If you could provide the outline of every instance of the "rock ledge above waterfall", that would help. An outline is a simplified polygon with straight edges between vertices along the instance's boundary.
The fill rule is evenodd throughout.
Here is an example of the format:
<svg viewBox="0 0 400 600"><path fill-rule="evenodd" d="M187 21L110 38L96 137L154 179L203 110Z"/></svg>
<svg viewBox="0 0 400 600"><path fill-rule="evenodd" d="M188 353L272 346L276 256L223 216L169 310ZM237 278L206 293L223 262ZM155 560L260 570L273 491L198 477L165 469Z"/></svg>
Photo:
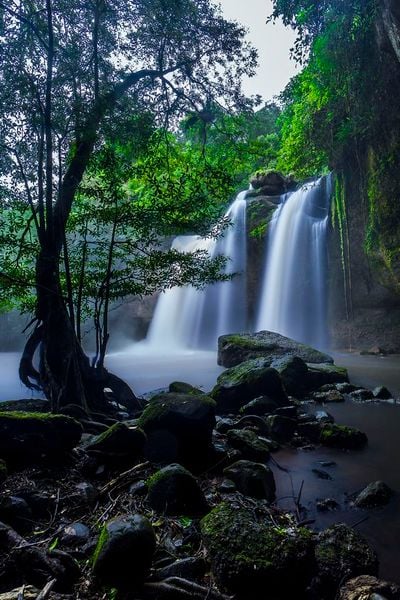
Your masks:
<svg viewBox="0 0 400 600"><path fill-rule="evenodd" d="M242 362L256 358L262 358L274 360L281 356L296 356L301 358L307 363L333 363L334 361L332 357L313 348L276 333L267 331L261 331L253 334L245 333L224 335L219 338L218 343L218 364L225 367L230 367L235 366Z"/></svg>

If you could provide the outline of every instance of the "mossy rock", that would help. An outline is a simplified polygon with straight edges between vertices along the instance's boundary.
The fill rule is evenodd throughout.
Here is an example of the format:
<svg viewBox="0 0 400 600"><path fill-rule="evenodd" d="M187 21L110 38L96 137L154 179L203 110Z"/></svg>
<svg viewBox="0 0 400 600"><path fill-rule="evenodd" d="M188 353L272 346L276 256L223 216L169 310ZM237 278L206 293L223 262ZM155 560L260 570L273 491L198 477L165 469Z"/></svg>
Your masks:
<svg viewBox="0 0 400 600"><path fill-rule="evenodd" d="M228 441L232 448L239 450L245 460L264 462L269 459L270 451L269 444L258 436L254 431L246 429L230 429L227 434Z"/></svg>
<svg viewBox="0 0 400 600"><path fill-rule="evenodd" d="M274 412L278 408L278 404L273 400L265 396L261 396L258 398L256 398L240 408L239 414L244 415L255 415L262 416L270 414Z"/></svg>
<svg viewBox="0 0 400 600"><path fill-rule="evenodd" d="M256 358L262 358L269 361L270 366L273 361L283 357L296 356L308 363L334 363L333 358L309 346L300 343L274 332L265 331L261 331L253 334L232 334L220 336L218 343L218 364L227 367L233 367L245 361Z"/></svg>
<svg viewBox="0 0 400 600"><path fill-rule="evenodd" d="M379 566L377 555L364 538L356 531L348 525L340 523L332 526L319 534L315 549L315 557L317 565L318 574L313 584L313 588L321 600L330 600L336 597L338 588L344 579L350 579L359 575L377 575Z"/></svg>
<svg viewBox="0 0 400 600"><path fill-rule="evenodd" d="M45 456L53 458L70 451L78 445L83 431L81 424L72 418L61 415L34 413L14 411L0 412L0 456L9 463L30 463L36 461Z"/></svg>
<svg viewBox="0 0 400 600"><path fill-rule="evenodd" d="M296 429L297 424L296 420L288 417L277 415L270 415L266 419L270 434L272 438L281 442L286 442L290 441L293 437Z"/></svg>
<svg viewBox="0 0 400 600"><path fill-rule="evenodd" d="M293 593L295 598L302 594L311 578L313 569L313 537L309 530L302 528L288 528L274 524L265 518L257 522L252 511L222 503L212 510L201 522L201 531L205 546L211 561L213 575L220 586L241 598L265 598L266 594L272 598L287 599Z"/></svg>
<svg viewBox="0 0 400 600"><path fill-rule="evenodd" d="M224 476L234 482L239 492L244 495L259 499L265 499L271 503L275 498L276 486L274 476L272 470L264 464L246 460L240 460L224 469Z"/></svg>
<svg viewBox="0 0 400 600"><path fill-rule="evenodd" d="M320 442L325 446L343 449L361 449L369 442L366 434L357 429L352 427L328 423L322 426L320 436Z"/></svg>
<svg viewBox="0 0 400 600"><path fill-rule="evenodd" d="M169 393L177 393L191 395L203 395L204 393L203 391L187 383L178 381L173 381L169 386Z"/></svg>
<svg viewBox="0 0 400 600"><path fill-rule="evenodd" d="M207 465L212 453L212 432L215 425L215 414L216 404L214 400L205 394L197 394L163 393L152 398L139 419L138 424L147 434L146 456L154 462L161 464L168 464L176 462L190 468L202 468Z"/></svg>
<svg viewBox="0 0 400 600"><path fill-rule="evenodd" d="M203 493L195 477L186 469L178 464L171 464L158 471L149 478L147 482L148 493L147 498L148 502L152 509L160 513L171 515L188 515L193 516L200 515L204 515L209 509Z"/></svg>
<svg viewBox="0 0 400 600"><path fill-rule="evenodd" d="M275 368L279 373L282 379L285 388L288 394L297 398L304 397L309 388L308 383L308 374L309 370L305 361L301 358L297 356L290 356L281 357L271 362L271 367Z"/></svg>
<svg viewBox="0 0 400 600"><path fill-rule="evenodd" d="M225 371L218 377L216 385L210 395L214 398L217 403L217 414L223 414L238 413L243 406L255 398L262 396L267 396L279 406L283 406L288 404L288 398L283 386L282 381L277 371L269 367L269 361L262 359L253 359L242 363Z"/></svg>
<svg viewBox="0 0 400 600"><path fill-rule="evenodd" d="M313 364L308 362L307 367L308 365L307 385L309 390L316 390L327 384L342 383L347 383L349 380L347 369L327 362L328 363Z"/></svg>
<svg viewBox="0 0 400 600"><path fill-rule="evenodd" d="M146 436L142 429L135 427L130 427L126 424L121 422L117 422L106 430L92 439L85 447L86 451L99 456L104 460L113 462L122 460L126 465L126 462L134 462L143 452L146 441Z"/></svg>
<svg viewBox="0 0 400 600"><path fill-rule="evenodd" d="M132 592L138 589L143 583L151 566L152 560L156 547L156 537L153 529L148 519L138 514L134 514L111 520L102 527L97 545L92 560L94 576L99 583L120 590Z"/></svg>

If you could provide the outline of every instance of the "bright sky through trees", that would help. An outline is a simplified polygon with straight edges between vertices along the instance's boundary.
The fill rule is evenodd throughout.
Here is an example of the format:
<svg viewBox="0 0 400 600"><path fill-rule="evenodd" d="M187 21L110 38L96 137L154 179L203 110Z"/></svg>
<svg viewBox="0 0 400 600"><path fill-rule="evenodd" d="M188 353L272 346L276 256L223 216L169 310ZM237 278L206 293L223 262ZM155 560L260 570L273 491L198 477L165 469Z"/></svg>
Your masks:
<svg viewBox="0 0 400 600"><path fill-rule="evenodd" d="M259 60L260 64L257 75L251 79L244 78L244 89L247 95L259 94L266 100L270 100L274 95L278 95L284 88L292 76L297 72L294 61L290 60L290 50L294 41L294 33L280 22L266 24L267 17L272 13L272 2L268 0L218 0L226 17L237 21L249 29L248 38L259 51Z"/></svg>

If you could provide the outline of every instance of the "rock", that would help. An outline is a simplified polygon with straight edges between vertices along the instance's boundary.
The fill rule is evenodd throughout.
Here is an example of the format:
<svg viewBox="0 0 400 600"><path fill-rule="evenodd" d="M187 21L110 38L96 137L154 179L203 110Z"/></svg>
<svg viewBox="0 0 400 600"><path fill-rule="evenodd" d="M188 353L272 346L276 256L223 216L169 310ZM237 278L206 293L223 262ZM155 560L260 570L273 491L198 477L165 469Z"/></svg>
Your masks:
<svg viewBox="0 0 400 600"><path fill-rule="evenodd" d="M135 514L113 519L103 526L93 558L93 572L99 583L121 590L128 590L132 592L141 586L151 566L153 556L156 546L156 538L150 522L143 515Z"/></svg>
<svg viewBox="0 0 400 600"><path fill-rule="evenodd" d="M279 441L290 441L294 435L296 428L297 424L295 420L287 417L276 415L270 415L266 419L269 430L269 434L275 439Z"/></svg>
<svg viewBox="0 0 400 600"><path fill-rule="evenodd" d="M90 530L86 525L82 523L76 522L65 526L61 533L60 538L62 543L68 546L81 546L88 542L90 535Z"/></svg>
<svg viewBox="0 0 400 600"><path fill-rule="evenodd" d="M24 399L1 402L1 412L7 411L8 412L18 412L41 413L45 413L49 414L51 410L51 406L49 400L37 398L33 398L29 399Z"/></svg>
<svg viewBox="0 0 400 600"><path fill-rule="evenodd" d="M178 462L189 468L202 469L208 465L213 454L212 441L212 432L215 425L215 402L208 395L192 395L165 393L153 397L139 419L139 426L143 428L147 435L146 455L151 461L161 464L169 464L173 462Z"/></svg>
<svg viewBox="0 0 400 600"><path fill-rule="evenodd" d="M241 407L245 405L252 400L261 396L266 396L276 402L276 404L282 406L288 404L288 400L287 395L283 387L281 378L276 370L269 367L269 362L262 359L254 359L242 363L223 372L218 378L217 383L211 393L212 398L217 402L217 414L237 414Z"/></svg>
<svg viewBox="0 0 400 600"><path fill-rule="evenodd" d="M224 469L224 475L235 483L238 491L244 495L259 499L265 499L272 503L275 498L276 487L273 472L266 465L245 460L241 460Z"/></svg>
<svg viewBox="0 0 400 600"><path fill-rule="evenodd" d="M337 589L344 579L355 577L361 574L366 575L378 575L378 560L376 554L365 539L354 529L344 524L338 524L330 527L318 535L315 551L315 556L318 572L317 578L313 583L313 589L320 594L315 596L323 600L330 600L335 598Z"/></svg>
<svg viewBox="0 0 400 600"><path fill-rule="evenodd" d="M308 389L313 390L317 390L327 384L348 382L348 374L347 369L329 363L313 364L307 362L308 367L307 382Z"/></svg>
<svg viewBox="0 0 400 600"><path fill-rule="evenodd" d="M129 493L133 496L139 496L137 497L145 496L147 493L148 489L146 481L142 480L140 480L133 483L132 484L129 488Z"/></svg>
<svg viewBox="0 0 400 600"><path fill-rule="evenodd" d="M268 590L268 597L286 598L299 596L306 586L311 577L312 565L312 534L304 528L293 528L277 527L265 517L257 522L252 511L222 503L213 509L201 522L201 531L204 543L211 561L212 571L217 583L228 591L242 598L249 598L251 589L251 598L265 598L265 590Z"/></svg>
<svg viewBox="0 0 400 600"><path fill-rule="evenodd" d="M318 478L324 480L332 480L332 476L330 474L323 470L315 468L313 468L312 471L316 476Z"/></svg>
<svg viewBox="0 0 400 600"><path fill-rule="evenodd" d="M250 182L251 186L256 190L262 189L264 194L269 195L280 195L286 192L288 183L287 179L284 175L277 171L271 170L260 170L251 176Z"/></svg>
<svg viewBox="0 0 400 600"><path fill-rule="evenodd" d="M326 512L335 510L339 508L339 504L335 499L331 498L327 498L322 500L317 501L316 506L317 510L321 512Z"/></svg>
<svg viewBox="0 0 400 600"><path fill-rule="evenodd" d="M262 416L270 414L274 412L278 406L276 402L266 396L261 396L258 398L256 398L245 405L239 410L240 414L247 415L255 415Z"/></svg>
<svg viewBox="0 0 400 600"><path fill-rule="evenodd" d="M269 459L270 449L268 443L258 437L257 434L250 430L242 430L234 429L227 432L228 440L233 449L239 450L244 459L259 462L264 462Z"/></svg>
<svg viewBox="0 0 400 600"><path fill-rule="evenodd" d="M10 411L11 412L0 412L0 456L9 463L29 464L41 460L44 456L53 459L70 451L77 446L83 431L80 423L69 417L60 415L34 413Z"/></svg>
<svg viewBox="0 0 400 600"><path fill-rule="evenodd" d="M372 356L376 356L381 355L379 356L384 356L388 353L387 352L386 350L378 346L374 346L367 350L361 350L360 355Z"/></svg>
<svg viewBox="0 0 400 600"><path fill-rule="evenodd" d="M305 438L311 442L316 443L320 441L321 431L322 425L317 422L307 422L298 424L297 428L297 432L300 437Z"/></svg>
<svg viewBox="0 0 400 600"><path fill-rule="evenodd" d="M316 411L315 414L316 419L318 423L334 423L334 417L325 411Z"/></svg>
<svg viewBox="0 0 400 600"><path fill-rule="evenodd" d="M357 497L354 502L355 506L362 508L371 508L386 505L390 500L394 492L382 481L376 481L371 483L363 490L360 493Z"/></svg>
<svg viewBox="0 0 400 600"><path fill-rule="evenodd" d="M32 511L28 504L24 499L17 496L10 495L8 496L4 496L0 498L0 520L15 529L17 532L22 533L29 530L32 525Z"/></svg>
<svg viewBox="0 0 400 600"><path fill-rule="evenodd" d="M354 385L349 383L343 382L345 383L337 383L335 387L336 387L337 390L343 394L348 394L358 389L357 386Z"/></svg>
<svg viewBox="0 0 400 600"><path fill-rule="evenodd" d="M389 390L384 386L378 386L380 387L376 387L373 391L373 396L378 399L386 400L394 398L393 397L393 396Z"/></svg>
<svg viewBox="0 0 400 600"><path fill-rule="evenodd" d="M7 479L8 473L7 465L5 461L1 459L0 460L0 484L1 484Z"/></svg>
<svg viewBox="0 0 400 600"><path fill-rule="evenodd" d="M56 502L56 494L51 495L47 492L34 489L18 490L18 495L25 500L35 517L41 519L48 519L53 513Z"/></svg>
<svg viewBox="0 0 400 600"><path fill-rule="evenodd" d="M297 356L290 356L281 357L272 361L271 366L277 370L281 376L285 388L288 394L295 397L303 397L306 393L308 389L308 368L306 362L301 358Z"/></svg>
<svg viewBox="0 0 400 600"><path fill-rule="evenodd" d="M8 592L0 593L0 600L21 600L22 597L24 600L35 600L38 596L40 591L33 586L27 585L29 586L24 586L23 593L23 597L21 595L21 587L16 588Z"/></svg>
<svg viewBox="0 0 400 600"><path fill-rule="evenodd" d="M235 427L235 422L233 419L227 418L218 418L215 430L222 434L226 434L229 430L230 429L234 429Z"/></svg>
<svg viewBox="0 0 400 600"><path fill-rule="evenodd" d="M400 600L400 587L393 583L378 579L375 577L367 575L361 575L345 583L340 589L338 597L338 600Z"/></svg>
<svg viewBox="0 0 400 600"><path fill-rule="evenodd" d="M130 427L123 422L118 422L113 425L90 441L85 447L86 451L97 456L103 461L120 464L134 463L143 452L146 441L146 437L143 431L137 427Z"/></svg>
<svg viewBox="0 0 400 600"><path fill-rule="evenodd" d="M312 396L313 400L318 403L324 404L325 403L336 403L336 402L340 403L345 401L345 396L335 389L330 391L320 392L315 392Z"/></svg>
<svg viewBox="0 0 400 600"><path fill-rule="evenodd" d="M298 412L297 406L286 406L288 407L283 407L277 408L274 412L275 415L280 415L278 416L286 417L292 419L297 420L297 416Z"/></svg>
<svg viewBox="0 0 400 600"><path fill-rule="evenodd" d="M179 464L172 464L161 469L151 476L147 482L148 490L147 500L152 509L160 513L171 515L203 515L208 509L208 505L196 479L191 473Z"/></svg>
<svg viewBox="0 0 400 600"><path fill-rule="evenodd" d="M99 496L99 491L95 486L88 482L81 482L75 486L76 493L76 497L80 504L94 505L97 501Z"/></svg>
<svg viewBox="0 0 400 600"><path fill-rule="evenodd" d="M374 399L374 395L372 391L367 389L361 388L358 389L350 393L350 396L353 400L358 401L365 401Z"/></svg>
<svg viewBox="0 0 400 600"><path fill-rule="evenodd" d="M366 434L355 428L333 424L325 424L322 428L320 438L321 443L326 446L344 449L360 449L366 445L368 441Z"/></svg>
<svg viewBox="0 0 400 600"><path fill-rule="evenodd" d="M171 393L178 393L190 395L201 395L205 393L203 391L185 382L175 381L170 384L168 390Z"/></svg>
<svg viewBox="0 0 400 600"><path fill-rule="evenodd" d="M307 363L334 363L332 357L317 350L274 332L262 331L252 334L245 334L225 335L220 337L218 341L218 364L227 367L232 367L237 365L242 362L256 358L262 358L269 361L269 364L281 357L285 357L294 356L298 357Z"/></svg>
<svg viewBox="0 0 400 600"><path fill-rule="evenodd" d="M226 494L231 494L237 491L237 487L235 483L230 479L224 479L218 487L218 491L221 493Z"/></svg>

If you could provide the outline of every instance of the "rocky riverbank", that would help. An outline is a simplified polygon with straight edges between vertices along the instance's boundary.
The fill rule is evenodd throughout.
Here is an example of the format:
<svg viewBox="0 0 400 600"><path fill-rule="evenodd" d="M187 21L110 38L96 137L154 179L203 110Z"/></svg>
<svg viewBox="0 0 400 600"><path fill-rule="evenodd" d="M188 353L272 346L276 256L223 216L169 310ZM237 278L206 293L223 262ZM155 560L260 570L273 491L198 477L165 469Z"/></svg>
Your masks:
<svg viewBox="0 0 400 600"><path fill-rule="evenodd" d="M114 405L114 418L88 421L70 406L67 415L48 415L46 401L4 403L0 415L0 446L2 491L0 503L0 599L7 600L25 598L167 598L265 598L283 600L295 596L309 600L359 600L372 597L400 598L398 586L377 580L379 568L376 553L354 527L339 523L317 533L301 501L301 490L292 497L292 510L279 509L274 471L278 467L274 455L281 448L335 447L350 452L364 448L368 442L366 434L344 423L336 424L329 412L330 403L385 401L391 394L385 389L368 390L349 384L346 371L335 366L330 357L274 334L265 333L257 336L224 336L219 343L225 357L233 366L222 373L210 395L179 381L145 399L142 408L131 414ZM372 482L352 502L358 511L392 502L392 491L382 482ZM319 501L321 511L336 509L328 497ZM316 477L330 477L329 464L321 465Z"/></svg>

